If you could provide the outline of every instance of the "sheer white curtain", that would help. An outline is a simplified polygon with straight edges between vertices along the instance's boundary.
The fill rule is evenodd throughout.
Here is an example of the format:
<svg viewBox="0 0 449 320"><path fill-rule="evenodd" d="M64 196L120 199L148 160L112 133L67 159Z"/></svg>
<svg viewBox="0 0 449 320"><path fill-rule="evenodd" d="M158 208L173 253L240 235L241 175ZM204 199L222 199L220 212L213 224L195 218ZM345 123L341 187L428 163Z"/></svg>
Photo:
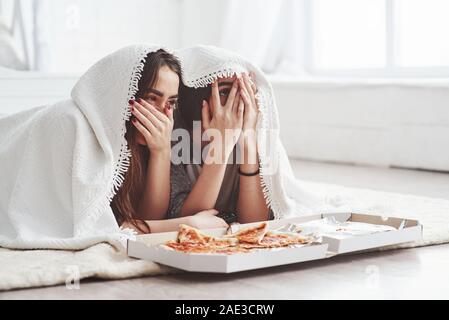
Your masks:
<svg viewBox="0 0 449 320"><path fill-rule="evenodd" d="M240 53L258 65L267 73L298 74L303 73L304 13L304 0L281 0L277 1L267 0L226 0L227 6L224 14L225 20L220 37L220 45Z"/></svg>
<svg viewBox="0 0 449 320"><path fill-rule="evenodd" d="M32 26L32 21L29 16L31 5L30 1L24 2L20 0L12 1L0 0L0 66L17 70L24 70L29 69L31 64L30 53L29 33Z"/></svg>
<svg viewBox="0 0 449 320"><path fill-rule="evenodd" d="M304 13L304 0L229 0L225 1L215 0L182 0L180 7L180 46L186 46L200 43L217 45L238 52L258 65L267 73L298 74L303 73Z"/></svg>
<svg viewBox="0 0 449 320"><path fill-rule="evenodd" d="M174 48L201 43L221 46L238 52L255 62L266 72L272 74L311 75L362 75L381 76L398 75L407 76L426 75L447 76L449 72L449 45L443 40L449 24L445 14L449 8L449 1L443 0L269 0L60 0L0 0L0 9L12 8L15 3L21 3L27 44L36 50L29 52L31 66L38 70L50 72L80 73L102 56L124 45L144 42L157 43ZM3 49L9 45L3 37Z"/></svg>
<svg viewBox="0 0 449 320"><path fill-rule="evenodd" d="M303 8L304 0L130 0L126 1L116 0L30 0L33 4L34 27L33 38L35 50L35 69L48 72L80 73L99 58L124 45L135 43L158 43L174 48L197 44L211 44L221 46L238 52L253 61L268 73L301 74L303 64Z"/></svg>

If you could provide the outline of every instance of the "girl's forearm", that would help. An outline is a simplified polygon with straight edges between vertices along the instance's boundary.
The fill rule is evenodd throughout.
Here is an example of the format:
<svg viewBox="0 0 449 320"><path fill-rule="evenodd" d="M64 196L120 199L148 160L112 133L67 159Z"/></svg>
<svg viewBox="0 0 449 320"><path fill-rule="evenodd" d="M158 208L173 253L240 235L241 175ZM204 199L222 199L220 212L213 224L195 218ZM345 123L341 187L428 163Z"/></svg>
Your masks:
<svg viewBox="0 0 449 320"><path fill-rule="evenodd" d="M239 223L248 223L258 221L268 220L268 214L269 210L265 200L260 180L261 178L259 174L252 176L247 176L241 175L239 181L239 195L237 207ZM257 154L257 150L249 150L248 145L247 145L242 148L244 149L242 154L243 160L241 161L240 170L244 173L256 173L259 169L259 164ZM250 155L250 151L255 152L255 156ZM256 148L256 142L254 142L253 147Z"/></svg>
<svg viewBox="0 0 449 320"><path fill-rule="evenodd" d="M178 231L180 223L181 224L188 224L188 217L182 217L178 218L162 220L147 220L146 223L150 229L151 233L169 232L174 231Z"/></svg>
<svg viewBox="0 0 449 320"><path fill-rule="evenodd" d="M150 154L147 169L145 186L142 195L139 206L139 218L147 220L155 220L164 219L169 206L170 190L170 150L162 151L158 153Z"/></svg>
<svg viewBox="0 0 449 320"><path fill-rule="evenodd" d="M183 217L179 218L160 220L144 220L146 221L138 220L134 220L134 223L138 225L140 229L136 227L132 222L126 222L121 225L122 228L129 228L135 230L139 234L144 234L144 230L148 230L152 233L169 232L178 231L180 224L189 224L189 217Z"/></svg>
<svg viewBox="0 0 449 320"><path fill-rule="evenodd" d="M188 216L204 210L213 209L216 203L219 193L226 169L226 163L222 164L204 164L201 173L191 191L187 197L181 209L181 216Z"/></svg>

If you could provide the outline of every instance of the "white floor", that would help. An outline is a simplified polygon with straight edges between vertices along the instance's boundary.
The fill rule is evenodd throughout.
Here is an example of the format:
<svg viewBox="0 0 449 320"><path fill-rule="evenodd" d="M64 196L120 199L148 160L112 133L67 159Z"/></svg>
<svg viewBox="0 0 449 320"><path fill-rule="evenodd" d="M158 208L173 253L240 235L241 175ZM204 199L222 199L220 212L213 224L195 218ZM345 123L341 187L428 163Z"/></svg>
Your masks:
<svg viewBox="0 0 449 320"><path fill-rule="evenodd" d="M449 244L437 246L389 251L381 253L373 253L342 256L326 260L253 271L230 275L192 274L184 273L175 275L115 281L101 281L89 280L81 281L80 290L68 290L63 286L4 292L0 293L0 299L331 299L346 298L363 299L367 298L378 299L430 299L449 298ZM296 176L305 179L351 186L449 199L449 174L393 169L362 167L297 161L293 161Z"/></svg>

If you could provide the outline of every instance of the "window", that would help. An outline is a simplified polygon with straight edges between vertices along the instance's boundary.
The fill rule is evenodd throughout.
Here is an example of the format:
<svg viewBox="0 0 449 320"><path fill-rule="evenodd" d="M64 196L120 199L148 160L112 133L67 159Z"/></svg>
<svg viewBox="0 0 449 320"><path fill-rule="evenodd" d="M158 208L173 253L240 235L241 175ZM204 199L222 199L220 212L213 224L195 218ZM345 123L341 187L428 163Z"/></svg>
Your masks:
<svg viewBox="0 0 449 320"><path fill-rule="evenodd" d="M311 74L320 75L379 76L449 76L449 43L446 39L446 35L449 30L449 1L444 0L306 0L305 7L305 65Z"/></svg>

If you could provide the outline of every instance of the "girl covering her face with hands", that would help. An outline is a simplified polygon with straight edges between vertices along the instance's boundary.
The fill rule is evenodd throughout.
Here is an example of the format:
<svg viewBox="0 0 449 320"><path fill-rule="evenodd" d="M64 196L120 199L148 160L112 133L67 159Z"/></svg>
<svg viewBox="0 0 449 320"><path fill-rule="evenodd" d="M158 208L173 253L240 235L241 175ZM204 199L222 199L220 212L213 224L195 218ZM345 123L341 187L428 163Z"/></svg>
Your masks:
<svg viewBox="0 0 449 320"><path fill-rule="evenodd" d="M259 172L259 166L257 152L257 140L256 127L259 113L256 98L256 88L247 72L233 77L219 78L208 87L199 89L193 89L182 86L180 93L180 111L186 126L192 133L193 140L200 136L194 133L193 121L201 119L201 129L209 141L192 141L193 145L200 145L208 151L203 153L201 165L189 163L184 165L184 172L178 171L178 175L184 175L184 181L177 179L177 185L172 185L172 198L177 200L170 211L173 216L189 216L199 211L213 208L219 211L219 216L230 222L236 221L244 223L270 219L270 212L263 195ZM197 111L201 109L201 117Z"/></svg>

